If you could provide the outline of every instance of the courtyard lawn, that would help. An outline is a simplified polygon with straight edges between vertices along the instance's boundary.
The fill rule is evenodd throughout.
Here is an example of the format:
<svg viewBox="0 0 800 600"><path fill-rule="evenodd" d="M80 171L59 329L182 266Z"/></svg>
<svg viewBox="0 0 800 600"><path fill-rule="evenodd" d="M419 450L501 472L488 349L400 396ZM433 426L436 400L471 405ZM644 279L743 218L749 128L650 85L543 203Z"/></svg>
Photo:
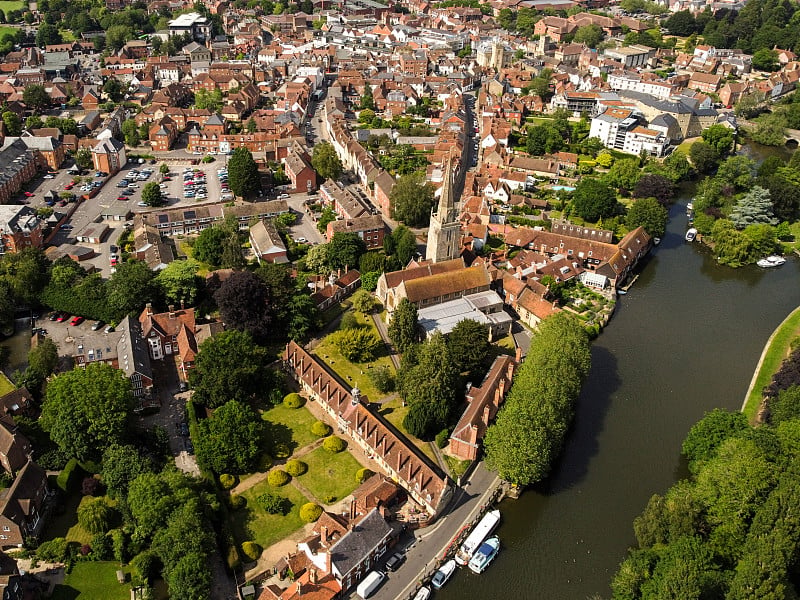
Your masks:
<svg viewBox="0 0 800 600"><path fill-rule="evenodd" d="M0 9L6 14L10 11L18 10L22 10L23 8L27 7L27 3L20 0L15 1L9 0L0 0ZM10 27L6 29L11 29Z"/></svg>
<svg viewBox="0 0 800 600"><path fill-rule="evenodd" d="M5 374L0 371L0 397L15 390L16 387Z"/></svg>
<svg viewBox="0 0 800 600"><path fill-rule="evenodd" d="M763 395L762 389L769 384L773 376L779 369L784 359L788 356L790 349L790 344L800 333L800 307L789 315L777 328L768 341L744 402L742 411L752 423L755 418Z"/></svg>
<svg viewBox="0 0 800 600"><path fill-rule="evenodd" d="M17 30L16 28L9 27L5 26L1 26L0 29L0 37L1 39L4 34L8 34L12 35L16 34ZM1 5L5 2L0 2Z"/></svg>
<svg viewBox="0 0 800 600"><path fill-rule="evenodd" d="M436 464L437 463L435 455L429 444L409 434L403 426L403 421L409 409L408 405L403 407L402 402L398 397L388 402L383 403L379 411L382 416L404 435L421 451Z"/></svg>
<svg viewBox="0 0 800 600"><path fill-rule="evenodd" d="M291 409L281 404L261 414L262 418L268 425L267 437L270 441L272 447L277 444L286 444L292 452L319 439L311 431L311 426L317 420L307 408Z"/></svg>
<svg viewBox="0 0 800 600"><path fill-rule="evenodd" d="M301 506L309 501L290 483L278 488L270 486L266 480L241 494L248 502L244 508L231 512L231 518L234 535L239 544L249 540L253 540L265 548L281 540L303 526L304 522L300 519L299 512ZM285 515L278 515L268 514L257 502L258 496L266 492L272 493L287 499L292 505L291 510Z"/></svg>
<svg viewBox="0 0 800 600"><path fill-rule="evenodd" d="M339 351L329 338L325 338L313 351L319 361L324 363L342 379L347 387L357 386L363 395L367 396L370 401L375 402L386 396L375 388L368 375L369 369L381 366L388 366L394 373L394 368L385 346L381 345L378 351L376 360L368 363L353 363L343 357ZM370 329L379 337L376 327L371 317L355 313L358 321L361 325Z"/></svg>
<svg viewBox="0 0 800 600"><path fill-rule="evenodd" d="M189 258L193 258L193 248L189 244L187 240L184 239L178 242L178 246L179 252L185 254ZM204 277L214 269L209 265L195 259L199 266L197 274L200 277Z"/></svg>
<svg viewBox="0 0 800 600"><path fill-rule="evenodd" d="M308 466L308 471L298 478L299 483L313 493L319 503L328 504L340 500L350 494L358 485L356 481L356 473L362 466L348 451L332 454L321 447L301 458Z"/></svg>
<svg viewBox="0 0 800 600"><path fill-rule="evenodd" d="M51 600L74 600L78 597L82 600L130 600L130 567L122 567L116 562L76 562L71 573L67 574L63 583L55 586ZM120 569L127 574L128 582L121 584L117 582L116 571Z"/></svg>
<svg viewBox="0 0 800 600"><path fill-rule="evenodd" d="M41 537L41 541L48 541L58 537L69 539L69 532L78 527L76 511L82 499L82 495L79 493L68 494L63 496L63 510L59 511L48 518L47 525L42 531Z"/></svg>

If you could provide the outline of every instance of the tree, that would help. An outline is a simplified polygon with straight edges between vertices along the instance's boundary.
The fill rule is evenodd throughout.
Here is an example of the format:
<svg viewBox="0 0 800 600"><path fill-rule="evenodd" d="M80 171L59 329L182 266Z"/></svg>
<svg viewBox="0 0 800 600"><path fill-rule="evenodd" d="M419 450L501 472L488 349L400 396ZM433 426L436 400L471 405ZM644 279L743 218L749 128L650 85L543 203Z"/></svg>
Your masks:
<svg viewBox="0 0 800 600"><path fill-rule="evenodd" d="M683 10L675 13L663 22L663 26L668 30L670 34L683 37L688 36L696 31L696 24L695 17L687 10Z"/></svg>
<svg viewBox="0 0 800 600"><path fill-rule="evenodd" d="M596 222L600 219L612 216L616 211L617 202L616 195L609 185L596 178L583 178L578 183L572 197L572 210L579 216L589 222Z"/></svg>
<svg viewBox="0 0 800 600"><path fill-rule="evenodd" d="M653 237L663 237L665 232L668 215L666 208L654 198L640 198L635 201L629 209L626 218L626 224L631 230L641 225L649 235Z"/></svg>
<svg viewBox="0 0 800 600"><path fill-rule="evenodd" d="M165 176L169 174L170 172L170 167L165 163L161 163L159 170L160 174Z"/></svg>
<svg viewBox="0 0 800 600"><path fill-rule="evenodd" d="M154 182L150 182L145 185L142 190L142 201L150 207L158 207L163 205L166 203L163 197L158 183ZM126 121L130 123L134 121Z"/></svg>
<svg viewBox="0 0 800 600"><path fill-rule="evenodd" d="M25 123L26 128L30 130L34 129L43 128L44 124L41 117L38 115L32 115L27 117Z"/></svg>
<svg viewBox="0 0 800 600"><path fill-rule="evenodd" d="M759 186L754 186L750 191L739 199L733 208L729 217L731 221L737 229L743 229L749 225L760 223L765 223L771 225L776 225L778 221L774 216L772 204L769 191Z"/></svg>
<svg viewBox="0 0 800 600"><path fill-rule="evenodd" d="M729 128L721 124L715 124L702 131L702 139L714 149L718 156L725 156L730 153L734 142L734 132Z"/></svg>
<svg viewBox="0 0 800 600"><path fill-rule="evenodd" d="M242 404L254 398L266 398L273 385L273 374L263 367L270 362L267 351L255 344L249 334L235 330L229 330L207 339L201 345L195 363L195 369L190 372L190 382L195 392L193 400L210 408L220 407L230 400L236 400Z"/></svg>
<svg viewBox="0 0 800 600"><path fill-rule="evenodd" d="M238 147L233 153L228 162L228 177L230 189L238 196L247 198L253 195L260 190L260 178L257 166L250 151L244 147Z"/></svg>
<svg viewBox="0 0 800 600"><path fill-rule="evenodd" d="M153 280L155 275L143 261L134 260L118 264L116 272L111 277L105 287L109 309L120 321L126 314L130 314L140 311L148 301L153 301L154 294Z"/></svg>
<svg viewBox="0 0 800 600"><path fill-rule="evenodd" d="M112 514L112 510L104 498L92 498L82 501L77 510L78 523L87 531L92 534L105 533L110 529L110 523Z"/></svg>
<svg viewBox="0 0 800 600"><path fill-rule="evenodd" d="M2 118L5 128L7 136L19 136L22 131L22 123L20 117L15 113L11 111L6 111L2 113Z"/></svg>
<svg viewBox="0 0 800 600"><path fill-rule="evenodd" d="M314 146L311 162L314 169L320 177L326 180L330 179L335 181L341 177L343 170L343 166L339 158L333 145L327 142L322 142Z"/></svg>
<svg viewBox="0 0 800 600"><path fill-rule="evenodd" d="M221 89L216 88L215 90L209 91L201 89L195 93L195 108L208 110L212 112L217 112L222 108L223 96Z"/></svg>
<svg viewBox="0 0 800 600"><path fill-rule="evenodd" d="M778 60L778 53L775 49L763 48L754 53L751 60L752 66L754 69L771 72L778 70L780 67Z"/></svg>
<svg viewBox="0 0 800 600"><path fill-rule="evenodd" d="M199 285L199 278L197 274L199 267L198 263L191 259L180 261L173 261L158 273L154 280L155 285L160 289L161 293L168 302L175 304L184 303L192 307L197 297Z"/></svg>
<svg viewBox="0 0 800 600"><path fill-rule="evenodd" d="M376 305L376 299L367 291L363 289L360 289L355 292L351 298L351 303L354 310L365 315L371 314Z"/></svg>
<svg viewBox="0 0 800 600"><path fill-rule="evenodd" d="M426 227L429 223L431 211L435 203L434 188L430 183L426 182L424 173L413 173L401 176L390 192L390 203L391 217L413 227Z"/></svg>
<svg viewBox="0 0 800 600"><path fill-rule="evenodd" d="M241 241L237 232L233 230L226 238L223 243L221 259L221 265L223 268L242 269L248 264L243 255Z"/></svg>
<svg viewBox="0 0 800 600"><path fill-rule="evenodd" d="M393 314L388 329L388 334L397 351L402 353L411 348L418 339L419 335L418 331L419 327L418 323L417 308L407 298L403 298L398 305Z"/></svg>
<svg viewBox="0 0 800 600"><path fill-rule="evenodd" d="M201 464L217 473L229 473L238 474L252 472L261 449L261 439L263 431L263 420L246 404L231 400L215 410L212 416L198 423L198 435L195 440L198 460Z"/></svg>
<svg viewBox="0 0 800 600"><path fill-rule="evenodd" d="M92 155L91 151L87 148L81 148L76 152L75 157L75 163L80 167L84 169L91 168L93 164Z"/></svg>
<svg viewBox="0 0 800 600"><path fill-rule="evenodd" d="M399 225L392 233L388 239L390 239L394 249L393 252L386 254L394 254L400 265L407 265L417 251L417 241L415 233L403 225Z"/></svg>
<svg viewBox="0 0 800 600"><path fill-rule="evenodd" d="M23 101L33 112L40 113L44 112L50 105L50 97L43 85L37 84L33 84L25 87L23 94Z"/></svg>
<svg viewBox="0 0 800 600"><path fill-rule="evenodd" d="M76 369L57 376L49 382L40 420L43 427L62 451L83 461L99 459L107 447L120 442L125 432L133 400L130 382L122 372L104 363L91 363L84 369Z"/></svg>
<svg viewBox="0 0 800 600"><path fill-rule="evenodd" d="M102 479L111 497L117 499L126 498L129 484L140 475L152 472L152 463L141 455L135 447L128 445L111 444L102 455Z"/></svg>
<svg viewBox="0 0 800 600"><path fill-rule="evenodd" d="M475 384L482 380L485 370L484 364L489 356L491 345L489 341L489 331L487 326L471 319L465 319L458 322L447 337L448 348L454 365L459 373L466 372Z"/></svg>
<svg viewBox="0 0 800 600"><path fill-rule="evenodd" d="M375 361L376 354L382 343L380 338L372 329L361 327L347 329L342 329L329 336L332 342L343 356L351 362L360 363Z"/></svg>
<svg viewBox="0 0 800 600"><path fill-rule="evenodd" d="M756 116L764 110L766 96L764 92L756 91L742 96L738 102L734 105L734 112L736 116L750 119Z"/></svg>
<svg viewBox="0 0 800 600"><path fill-rule="evenodd" d="M707 174L713 171L718 166L718 157L715 148L703 141L695 141L690 148L690 157L693 165L700 173Z"/></svg>
<svg viewBox="0 0 800 600"><path fill-rule="evenodd" d="M639 167L639 163L638 159L623 159L615 162L604 179L612 186L619 189L628 191L633 190L642 175Z"/></svg>
<svg viewBox="0 0 800 600"><path fill-rule="evenodd" d="M750 134L751 138L759 144L771 146L780 146L784 144L785 136L785 129L787 125L786 119L781 113L773 113L762 115L758 118L756 128Z"/></svg>
<svg viewBox="0 0 800 600"><path fill-rule="evenodd" d="M202 230L196 239L192 248L192 256L199 261L206 263L214 267L218 267L221 263L222 259L223 243L229 234L224 227L218 226L214 226Z"/></svg>
<svg viewBox="0 0 800 600"><path fill-rule="evenodd" d="M682 444L682 453L689 461L689 470L696 474L706 461L714 457L719 446L726 440L735 436L740 432L748 428L747 418L740 412L732 412L721 409L715 409L706 413L702 419L693 425Z"/></svg>
<svg viewBox="0 0 800 600"><path fill-rule="evenodd" d="M58 364L58 350L56 344L49 338L47 338L38 343L36 347L31 349L28 355L28 365L21 380L17 384L25 387L31 391L38 394L47 377L54 372Z"/></svg>
<svg viewBox="0 0 800 600"><path fill-rule="evenodd" d="M214 299L218 306L222 317L228 328L247 332L257 341L268 341L275 328L272 325L275 313L274 302L270 290L261 278L255 274L248 271L239 271L231 274L223 283L214 295Z"/></svg>
<svg viewBox="0 0 800 600"><path fill-rule="evenodd" d="M169 598L176 600L206 600L210 598L212 586L211 571L206 565L206 560L203 554L193 553L182 556L174 568L170 570L166 578L169 590Z"/></svg>
<svg viewBox="0 0 800 600"><path fill-rule="evenodd" d="M44 22L39 27L36 36L36 44L40 47L48 45L62 44L62 38L57 26Z"/></svg>
<svg viewBox="0 0 800 600"><path fill-rule="evenodd" d="M354 267L359 264L359 259L366 251L366 245L362 238L356 233L338 232L333 235L328 245L327 262L330 269L341 269L349 267Z"/></svg>
<svg viewBox="0 0 800 600"><path fill-rule="evenodd" d="M645 198L654 197L660 204L666 205L673 195L673 185L669 178L662 175L649 173L643 175L636 184L633 191L634 198Z"/></svg>
<svg viewBox="0 0 800 600"><path fill-rule="evenodd" d="M319 329L322 325L322 319L319 311L314 301L306 292L294 294L290 300L289 305L289 320L287 334L289 338L299 342L306 340L312 331Z"/></svg>
<svg viewBox="0 0 800 600"><path fill-rule="evenodd" d="M131 147L139 146L140 141L139 130L135 121L130 119L123 122L122 127L122 132L124 136L125 144Z"/></svg>
<svg viewBox="0 0 800 600"><path fill-rule="evenodd" d="M579 27L575 33L573 41L578 44L584 44L590 48L596 48L603 38L603 31L599 25L593 24L592 24Z"/></svg>
<svg viewBox="0 0 800 600"><path fill-rule="evenodd" d="M367 82L364 87L364 93L361 97L360 104L360 109L367 109L374 110L375 106L373 94L371 85Z"/></svg>

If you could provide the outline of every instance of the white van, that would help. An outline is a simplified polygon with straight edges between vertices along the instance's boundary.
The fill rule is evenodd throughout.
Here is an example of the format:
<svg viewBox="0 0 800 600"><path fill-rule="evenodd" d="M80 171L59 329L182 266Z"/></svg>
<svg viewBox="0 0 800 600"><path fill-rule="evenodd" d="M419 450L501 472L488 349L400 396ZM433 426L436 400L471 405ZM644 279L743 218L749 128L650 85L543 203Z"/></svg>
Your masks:
<svg viewBox="0 0 800 600"><path fill-rule="evenodd" d="M380 586L386 577L384 573L380 571L371 571L365 578L365 579L358 584L356 591L358 596L364 600L370 597Z"/></svg>

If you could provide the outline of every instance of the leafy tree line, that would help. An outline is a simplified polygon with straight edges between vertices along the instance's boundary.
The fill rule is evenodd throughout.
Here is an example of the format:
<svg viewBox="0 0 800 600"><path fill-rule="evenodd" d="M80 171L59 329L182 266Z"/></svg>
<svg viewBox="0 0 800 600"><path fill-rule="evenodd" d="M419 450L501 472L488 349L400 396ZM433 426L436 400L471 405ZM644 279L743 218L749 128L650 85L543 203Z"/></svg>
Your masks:
<svg viewBox="0 0 800 600"><path fill-rule="evenodd" d="M507 481L517 486L527 486L539 482L548 476L553 463L560 453L574 414L574 406L591 363L589 339L585 329L575 318L563 312L552 316L541 323L532 340L528 354L516 373L510 392L494 423L488 428L484 442L487 465Z"/></svg>
<svg viewBox="0 0 800 600"><path fill-rule="evenodd" d="M800 446L800 388L795 386L779 394L771 422L753 429L742 414L715 409L693 426L683 443L682 450L689 462L691 477L675 484L664 495L653 495L643 513L633 521L638 546L630 550L612 581L613 600L704 598L711 600L780 599L797 597L798 553L800 549L800 522L796 509L800 496L800 473L798 457Z"/></svg>

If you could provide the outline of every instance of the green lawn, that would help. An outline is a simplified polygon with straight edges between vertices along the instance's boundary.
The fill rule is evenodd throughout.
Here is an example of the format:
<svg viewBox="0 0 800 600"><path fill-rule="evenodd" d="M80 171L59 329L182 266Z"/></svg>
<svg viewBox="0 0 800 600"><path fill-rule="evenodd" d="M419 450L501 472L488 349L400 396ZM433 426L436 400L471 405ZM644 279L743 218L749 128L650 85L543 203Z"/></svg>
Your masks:
<svg viewBox="0 0 800 600"><path fill-rule="evenodd" d="M15 391L16 387L9 379L4 373L0 372L0 397L10 392Z"/></svg>
<svg viewBox="0 0 800 600"><path fill-rule="evenodd" d="M444 459L449 468L451 477L456 480L464 473L471 463L469 460L461 460L443 453Z"/></svg>
<svg viewBox="0 0 800 600"><path fill-rule="evenodd" d="M742 411L752 423L762 398L762 390L770 382L772 377L779 369L783 360L788 356L790 342L800 334L800 308L794 310L775 331L768 343L768 347L761 363L760 367L743 406Z"/></svg>
<svg viewBox="0 0 800 600"><path fill-rule="evenodd" d="M309 465L307 473L299 477L298 481L316 496L318 503L330 503L326 501L332 496L338 501L350 494L358 485L355 478L357 472L362 466L350 453L345 451L333 455L322 447L304 456L301 460Z"/></svg>
<svg viewBox="0 0 800 600"><path fill-rule="evenodd" d="M77 518L76 511L82 499L81 493L74 493L76 494L64 495L63 510L59 509L57 514L53 514L48 518L47 525L43 530L41 540L48 541L58 537L68 538L69 532L77 526Z"/></svg>
<svg viewBox="0 0 800 600"><path fill-rule="evenodd" d="M0 3L0 10L7 14L10 11L17 10L21 10L27 7L29 3L21 1L1 0Z"/></svg>
<svg viewBox="0 0 800 600"><path fill-rule="evenodd" d="M121 568L128 576L129 581L130 567L122 567L116 562L77 562L70 574L66 575L64 584L56 585L51 600L74 600L78 598L82 600L130 600L130 583L119 584L116 577L116 571Z"/></svg>
<svg viewBox="0 0 800 600"><path fill-rule="evenodd" d="M318 439L310 430L316 419L306 408L292 409L281 404L261 414L263 419L268 425L267 437L273 446L277 444L286 444L292 452L309 444Z"/></svg>
<svg viewBox="0 0 800 600"><path fill-rule="evenodd" d="M16 35L17 29L11 27L3 26L1 27L0 28L0 37L1 39L3 35L7 33L12 35ZM8 2L0 2L0 4L4 4ZM15 3L10 3L13 4Z"/></svg>
<svg viewBox="0 0 800 600"><path fill-rule="evenodd" d="M335 371L347 386L357 385L362 395L366 395L371 401L378 401L385 396L375 388L368 375L369 369L379 366L388 366L394 373L394 368L390 358L383 345L380 349L377 358L374 362L359 364L353 363L344 358L335 346L326 337L314 350L317 359L326 364L331 370ZM355 313L359 323L375 332L379 336L372 318L363 316L359 313Z"/></svg>
<svg viewBox="0 0 800 600"><path fill-rule="evenodd" d="M189 258L193 258L193 249L185 239L178 243L179 251L185 254ZM213 270L213 267L196 259L193 259L198 263L199 267L197 274L200 277L204 277Z"/></svg>
<svg viewBox="0 0 800 600"><path fill-rule="evenodd" d="M262 546L267 547L286 537L304 525L299 515L300 507L308 501L291 483L278 488L274 488L264 481L241 494L247 501L246 507L231 513L232 529L239 544L249 540L253 540ZM255 498L267 491L288 499L292 506L290 511L286 516L267 514Z"/></svg>

